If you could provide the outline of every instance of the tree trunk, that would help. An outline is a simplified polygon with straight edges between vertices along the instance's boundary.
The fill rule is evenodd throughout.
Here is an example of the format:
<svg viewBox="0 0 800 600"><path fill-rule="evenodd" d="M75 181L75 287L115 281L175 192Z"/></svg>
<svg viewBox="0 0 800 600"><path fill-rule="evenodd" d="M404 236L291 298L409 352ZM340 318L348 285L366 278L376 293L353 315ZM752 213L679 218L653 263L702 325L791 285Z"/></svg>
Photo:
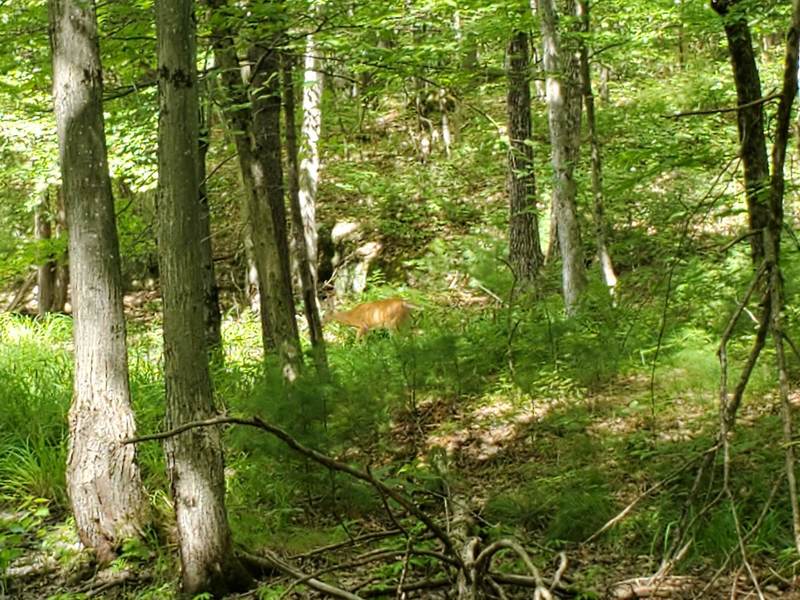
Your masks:
<svg viewBox="0 0 800 600"><path fill-rule="evenodd" d="M525 287L534 282L543 263L543 257L539 238L535 180L533 158L531 111L529 44L528 33L521 31L513 32L508 49L508 79L507 110L509 125L508 175L507 180L510 207L509 226L509 260L517 281Z"/></svg>
<svg viewBox="0 0 800 600"><path fill-rule="evenodd" d="M49 7L53 69L53 96L58 135L62 181L70 234L69 249L72 265L72 286L75 366L73 402L69 414L70 433L66 473L68 493L80 538L84 545L94 550L99 563L111 562L124 539L139 536L147 518L147 504L133 446L118 444L121 440L135 436L135 427L130 402L126 348L126 330L123 312L119 249L108 166L102 105L102 71L99 52L95 3L75 0L51 0Z"/></svg>
<svg viewBox="0 0 800 600"><path fill-rule="evenodd" d="M790 386L786 365L783 321L785 308L784 279L780 263L780 244L784 215L783 203L785 188L784 170L792 106L797 93L798 77L798 44L800 37L800 0L793 0L791 24L787 36L782 89L777 114L772 156L772 175L769 188L767 222L764 231L764 247L767 272L771 316L770 329L775 345L783 425L783 441L795 546L800 554L800 510L797 487L794 423L795 417L790 395Z"/></svg>
<svg viewBox="0 0 800 600"><path fill-rule="evenodd" d="M49 254L47 260L37 268L37 286L38 290L37 301L38 316L42 317L53 311L56 275L56 262ZM41 201L36 207L34 216L36 237L39 242L46 243L50 241L52 237L50 198L49 188L44 188Z"/></svg>
<svg viewBox="0 0 800 600"><path fill-rule="evenodd" d="M754 265L760 265L764 258L763 231L768 222L769 167L764 126L764 115L763 104L756 101L762 98L761 83L745 12L738 7L738 0L711 0L711 7L723 17L737 95L737 101L740 106L748 105L738 111L737 118L750 230L753 234L749 238L752 260Z"/></svg>
<svg viewBox="0 0 800 600"><path fill-rule="evenodd" d="M253 92L250 99L240 76L241 71L235 47L235 33L229 24L217 18L212 29L212 40L224 87L229 96L226 105L225 113L234 136L246 195L246 203L243 211L252 245L252 254L258 274L262 333L265 351L277 349L284 377L289 382L296 378L302 365L302 359L292 297L283 191L280 146L280 106L279 71L276 57L262 49L251 47L252 71L249 75ZM212 10L219 11L225 6L224 0L207 0Z"/></svg>
<svg viewBox="0 0 800 600"><path fill-rule="evenodd" d="M198 177L199 181L198 195L200 223L200 241L201 263L203 275L203 291L205 311L205 335L208 348L212 353L221 348L221 315L219 303L219 289L217 284L213 260L213 248L210 222L211 218L206 178L206 160L210 144L209 123L211 116L209 106L201 106L198 115L200 128L199 133Z"/></svg>
<svg viewBox="0 0 800 600"><path fill-rule="evenodd" d="M608 226L605 215L602 179L602 165L600 145L596 125L594 97L592 88L591 71L586 43L581 38L580 45L580 68L583 100L585 105L591 152L591 177L596 246L603 280L613 297L617 280L607 243L608 237ZM590 27L589 5L588 0L577 0L577 6L578 14L581 20L581 29L585 35L589 33Z"/></svg>
<svg viewBox="0 0 800 600"><path fill-rule="evenodd" d="M318 299L314 283L314 278L309 258L309 251L304 233L304 225L299 197L299 183L295 112L295 92L293 78L292 57L284 54L283 71L283 86L288 174L288 187L294 244L308 328L318 374L325 380L328 376L328 363L319 310Z"/></svg>
<svg viewBox="0 0 800 600"><path fill-rule="evenodd" d="M159 0L156 5L159 88L159 172L158 195L159 231L159 264L162 290L166 396L166 425L170 429L189 421L208 418L215 414L207 356L200 238L202 234L198 201L198 100L193 2L189 0ZM243 590L251 582L235 556L225 508L225 487L221 433L216 427L194 429L166 440L164 444L175 510L182 568L182 589L187 596L208 592L214 595Z"/></svg>
<svg viewBox="0 0 800 600"><path fill-rule="evenodd" d="M317 45L313 35L308 35L306 43L302 105L303 112L299 153L300 160L299 177L299 198L309 263L311 267L314 289L318 288L318 238L316 224L316 201L319 178L320 161L319 144L322 122L321 104L323 89L323 75L321 71ZM319 5L315 4L316 10L319 11Z"/></svg>
<svg viewBox="0 0 800 600"><path fill-rule="evenodd" d="M69 255L68 250L64 250L63 255L58 257L56 265L52 308L54 312L65 312L68 298L69 282ZM58 186L56 194L55 229L55 238L60 239L67 234L66 213L64 199L63 186Z"/></svg>
<svg viewBox="0 0 800 600"><path fill-rule="evenodd" d="M250 221L250 206L257 202L257 194L252 175L255 159L250 145L250 112L248 108L248 97L234 43L235 35L232 28L223 20L218 18L211 21L211 40L215 55L215 63L220 72L223 93L229 95L223 102L223 110L236 147L242 181L246 196L242 206L242 215L245 226L244 241L247 264L247 292L252 308L259 307L262 325L262 338L264 342L265 351L276 348L268 324L268 311L263 307L261 289L262 284L259 280L255 263L255 252ZM225 0L207 0L208 5L212 11L219 11L226 6ZM254 282L257 290L254 294L252 288Z"/></svg>
<svg viewBox="0 0 800 600"><path fill-rule="evenodd" d="M248 57L253 70L251 77L251 99L253 154L259 159L251 164L253 180L260 201L251 207L250 213L259 279L263 282L261 293L265 298L272 335L276 344L284 378L291 383L298 375L303 362L295 315L292 292L282 174L280 120L281 105L279 60L277 50L255 45L249 49Z"/></svg>
<svg viewBox="0 0 800 600"><path fill-rule="evenodd" d="M567 314L575 315L580 297L586 286L586 279L576 202L577 186L574 177L574 169L578 159L581 103L578 69L579 62L575 38L563 44L559 38L558 21L554 0L539 0L538 4L544 48L544 63L547 74L547 97L554 178L552 199L562 264L562 287ZM573 0L565 0L565 14L572 14Z"/></svg>

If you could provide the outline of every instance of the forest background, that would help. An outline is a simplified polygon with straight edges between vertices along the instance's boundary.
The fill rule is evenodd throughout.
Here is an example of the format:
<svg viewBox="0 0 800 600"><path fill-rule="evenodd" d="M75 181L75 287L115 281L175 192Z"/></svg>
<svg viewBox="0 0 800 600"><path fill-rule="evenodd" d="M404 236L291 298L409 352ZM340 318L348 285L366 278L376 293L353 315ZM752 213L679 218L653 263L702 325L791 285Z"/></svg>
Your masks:
<svg viewBox="0 0 800 600"><path fill-rule="evenodd" d="M798 139L787 92L787 41L798 7L779 1L600 0L583 21L572 14L573 3L475 2L214 2L196 7L201 182L208 203L211 255L219 296L221 343L209 359L215 414L264 419L309 447L358 468L410 500L413 508L248 426L222 429L227 516L233 541L263 557L272 551L332 585L360 594L432 597L458 587L459 564L420 513L429 516L458 544L519 541L518 550L494 557L494 578L480 594L529 594L543 587L562 597L638 597L666 589L692 597L787 596L795 590L800 534L793 456L798 367ZM76 355L70 296L59 295L69 252L53 90L52 1L0 1L0 287L4 312L0 315L0 571L3 591L21 597L81 598L106 593L139 598L167 598L188 585L169 476L171 466L158 442L136 443L149 522L143 534L119 543L108 558L114 575L102 580L90 566L101 555L79 552L67 467ZM96 12L103 86L102 104L125 309L131 406L140 435L176 425L167 408L162 295L165 176L159 176L159 77L157 18L153 1L99 3ZM322 313L399 295L414 304L409 332L371 332L362 339L334 322L317 341L303 301L302 259L293 258L294 303L282 313L259 288L258 251L248 187L236 110L275 115L258 95L236 98L220 39L234 39L233 61L258 76L262 60L249 60L252 48L279 49L283 61L262 84L296 103L293 132L307 161L310 73L321 73L319 167L313 192L319 259L313 264ZM780 218L755 228L746 180L749 136L740 134L743 104L759 107L770 159L763 190L780 191ZM553 85L578 82L581 47L589 64L594 110L571 124L576 156L558 135ZM528 272L519 261L512 224L514 193L520 189L537 221L527 237L542 249ZM732 42L742 39L744 22L760 81L760 93L745 104L731 68ZM576 244L557 243L559 170L574 167ZM299 576L271 565L254 593L266 599L300 591ZM290 202L293 152L280 121L277 152L280 203ZM272 339L259 314L269 313L274 328L287 313L299 328L299 353ZM554 29L575 59L573 72L546 65ZM530 136L515 137L521 86L530 90ZM289 203L283 220L294 257L303 241ZM573 297L565 265L571 260L587 278ZM559 583L541 586L525 560ZM775 149L784 146L787 161L775 170ZM761 230L773 232L758 251Z"/></svg>

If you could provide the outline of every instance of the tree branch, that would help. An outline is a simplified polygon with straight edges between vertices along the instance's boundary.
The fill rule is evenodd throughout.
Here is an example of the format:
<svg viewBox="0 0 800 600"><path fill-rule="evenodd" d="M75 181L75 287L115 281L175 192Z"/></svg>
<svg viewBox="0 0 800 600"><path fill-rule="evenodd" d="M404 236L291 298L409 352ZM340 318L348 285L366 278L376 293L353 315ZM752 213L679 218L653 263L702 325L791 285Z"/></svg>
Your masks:
<svg viewBox="0 0 800 600"><path fill-rule="evenodd" d="M248 418L225 416L224 415L204 420L185 423L168 431L123 440L121 444L139 443L170 438L195 428L216 426L224 424L234 424L252 427L263 430L278 438L295 451L330 469L346 473L369 484L382 494L389 497L424 524L442 543L458 564L460 569L464 569L464 565L449 536L423 511L397 491L367 473L349 465L335 460L317 451L303 445L287 432L256 417Z"/></svg>
<svg viewBox="0 0 800 600"><path fill-rule="evenodd" d="M742 109L766 103L772 100L777 99L782 97L782 93L774 92L766 96L750 102L732 107L721 108L682 112L669 115L662 115L662 118L675 119L688 116L719 114L731 112L736 112Z"/></svg>

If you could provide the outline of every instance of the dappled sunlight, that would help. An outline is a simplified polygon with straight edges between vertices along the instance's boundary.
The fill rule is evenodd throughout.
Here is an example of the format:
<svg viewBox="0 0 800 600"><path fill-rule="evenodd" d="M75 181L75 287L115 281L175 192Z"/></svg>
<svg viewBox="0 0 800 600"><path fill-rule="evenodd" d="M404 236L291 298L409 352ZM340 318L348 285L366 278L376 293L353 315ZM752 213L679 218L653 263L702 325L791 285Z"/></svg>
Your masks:
<svg viewBox="0 0 800 600"><path fill-rule="evenodd" d="M495 397L491 402L482 404L465 412L460 412L454 416L454 421L445 422L446 427L426 436L426 448L441 447L450 455L465 460L480 462L492 459L501 452L510 448L520 436L526 434L531 424L546 417L550 413L565 406L565 401L538 402L533 406L520 397L515 403L504 397Z"/></svg>

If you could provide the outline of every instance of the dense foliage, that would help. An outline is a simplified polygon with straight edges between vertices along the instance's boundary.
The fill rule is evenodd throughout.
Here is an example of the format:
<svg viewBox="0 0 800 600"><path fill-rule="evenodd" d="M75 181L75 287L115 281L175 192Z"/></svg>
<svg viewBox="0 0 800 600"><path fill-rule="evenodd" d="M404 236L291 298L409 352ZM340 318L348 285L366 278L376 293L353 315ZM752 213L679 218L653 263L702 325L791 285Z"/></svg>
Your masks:
<svg viewBox="0 0 800 600"><path fill-rule="evenodd" d="M733 446L733 496L708 506L722 482L713 479L698 497L689 497L698 458L713 442L718 426L719 338L753 275L746 243L730 244L746 227L735 112L736 97L721 19L705 2L606 0L593 7L589 45L597 96L610 246L621 284L610 299L593 258L588 151L582 151L578 168L579 210L591 285L575 318L564 317L557 261L547 265L534 295L521 292L507 267L506 135L504 50L513 25L539 31L526 3L435 0L349 3L328 0L320 18L305 1L287 0L224 12L248 40L285 29L284 46L302 56L307 35L314 33L326 66L319 213L323 233L341 221L354 221L383 248L362 298L338 299L348 304L402 294L416 304L412 336L372 333L362 342L334 324L328 330L332 381L306 374L294 387L284 387L275 358L262 355L260 324L248 306L240 182L208 36L209 14L198 2L199 54L212 130L207 170L217 277L222 290L224 352L211 365L220 410L266 418L314 448L364 466L438 512L446 492L474 499L485 535L519 534L541 565L562 547L571 552L645 490L658 485L623 521L590 544L573 577L589 598L617 579L655 571L684 512L693 513L694 544L677 570L710 576L715 567L737 569L742 531L750 561L791 579L797 563L784 483L773 351L766 349L750 382ZM157 90L152 0L100 3L98 9L104 67L106 124L126 286L132 395L140 432L162 429L164 399L155 226ZM65 564L79 561L55 541L66 534L55 525L68 517L64 477L66 426L72 379L70 316L2 314L0 323L0 575L34 540L56 548ZM44 190L58 188L58 159L51 108L46 3L36 0L0 3L0 294L4 309L43 257L63 252L64 239L35 240L34 213ZM250 548L274 547L292 556L346 538L386 519L381 498L366 486L312 464L270 437L234 426L226 431L228 508L235 539ZM158 564L136 597L167 597L173 591L169 489L160 445L145 442L138 450L157 523L146 547L129 547L120 562ZM780 87L788 3L742 0L751 22L764 92ZM787 338L800 340L800 244L793 232L800 208L796 196L798 153L795 139L788 162L783 255ZM547 113L539 97L532 110L538 200L547 208L551 186ZM756 333L751 320L736 326L729 349L732 378L740 371ZM448 154L441 138L441 89L456 136ZM796 354L789 363L794 393L799 372ZM546 244L550 219L543 209L539 223ZM534 64L533 85L545 78L539 64ZM608 552L619 561L590 560Z"/></svg>

